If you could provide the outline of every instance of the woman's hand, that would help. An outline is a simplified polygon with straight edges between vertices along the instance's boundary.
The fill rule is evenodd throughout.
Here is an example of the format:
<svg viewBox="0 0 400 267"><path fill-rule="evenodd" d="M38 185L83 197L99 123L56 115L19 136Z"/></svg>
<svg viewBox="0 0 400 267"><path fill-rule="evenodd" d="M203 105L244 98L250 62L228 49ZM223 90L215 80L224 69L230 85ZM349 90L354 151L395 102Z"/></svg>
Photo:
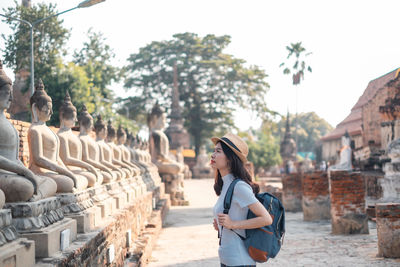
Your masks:
<svg viewBox="0 0 400 267"><path fill-rule="evenodd" d="M214 217L213 221L213 225L215 230L218 231L219 230L217 221Z"/></svg>
<svg viewBox="0 0 400 267"><path fill-rule="evenodd" d="M219 214L218 215L218 220L219 224L226 228L230 229L234 229L234 223L230 218L228 214L225 214L221 213Z"/></svg>

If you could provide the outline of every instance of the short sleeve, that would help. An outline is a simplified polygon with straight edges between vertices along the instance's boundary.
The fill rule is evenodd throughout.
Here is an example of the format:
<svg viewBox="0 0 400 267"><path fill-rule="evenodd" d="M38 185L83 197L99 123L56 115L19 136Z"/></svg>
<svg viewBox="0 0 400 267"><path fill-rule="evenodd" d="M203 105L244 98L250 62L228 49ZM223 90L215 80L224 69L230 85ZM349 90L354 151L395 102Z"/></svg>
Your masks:
<svg viewBox="0 0 400 267"><path fill-rule="evenodd" d="M246 207L258 201L254 194L252 189L250 185L244 182L240 181L236 185L234 189L233 198L239 205L242 208Z"/></svg>

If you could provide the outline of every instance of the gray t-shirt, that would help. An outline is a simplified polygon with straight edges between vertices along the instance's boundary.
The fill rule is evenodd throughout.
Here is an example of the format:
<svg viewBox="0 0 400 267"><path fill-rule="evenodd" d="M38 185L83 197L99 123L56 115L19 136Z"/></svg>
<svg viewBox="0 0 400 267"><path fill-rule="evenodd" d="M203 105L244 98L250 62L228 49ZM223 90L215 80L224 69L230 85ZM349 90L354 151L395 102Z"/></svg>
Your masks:
<svg viewBox="0 0 400 267"><path fill-rule="evenodd" d="M232 266L243 265L256 265L255 261L250 257L245 247L243 242L236 233L240 234L241 236L245 237L245 230L242 229L233 231L224 227L222 230L221 243L219 250L219 254L220 262L226 265ZM233 221L247 219L247 214L249 209L248 206L258 201L255 196L250 185L240 180L235 186L233 194L231 206L228 214ZM214 217L218 222L218 216L216 215L223 212L223 204L225 196L229 186L234 179L233 174L229 174L223 177L222 176L223 184L221 193L213 209ZM219 224L219 233L221 233L221 227Z"/></svg>

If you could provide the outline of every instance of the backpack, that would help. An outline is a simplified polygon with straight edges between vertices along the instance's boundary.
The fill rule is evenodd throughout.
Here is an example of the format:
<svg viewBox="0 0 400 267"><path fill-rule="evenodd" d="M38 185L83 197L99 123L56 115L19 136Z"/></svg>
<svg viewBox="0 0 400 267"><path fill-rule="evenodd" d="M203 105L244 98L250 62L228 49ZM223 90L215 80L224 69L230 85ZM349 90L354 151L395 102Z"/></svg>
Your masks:
<svg viewBox="0 0 400 267"><path fill-rule="evenodd" d="M279 199L271 194L264 192L256 195L256 197L267 210L273 219L273 223L270 225L254 229L245 229L246 238L243 237L235 232L244 242L244 244L251 258L257 262L265 262L270 258L274 258L278 253L283 243L285 228L285 213L283 205ZM231 184L228 189L224 199L224 214L228 214L231 204L235 184L241 180L236 178ZM247 216L247 219L255 218L257 216L249 209Z"/></svg>

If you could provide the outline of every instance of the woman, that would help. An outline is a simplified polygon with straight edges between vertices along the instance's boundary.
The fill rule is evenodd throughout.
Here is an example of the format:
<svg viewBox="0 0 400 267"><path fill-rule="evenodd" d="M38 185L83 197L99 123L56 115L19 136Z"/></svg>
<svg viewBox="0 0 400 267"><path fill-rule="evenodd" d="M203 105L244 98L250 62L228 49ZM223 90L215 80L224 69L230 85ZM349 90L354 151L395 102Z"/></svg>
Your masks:
<svg viewBox="0 0 400 267"><path fill-rule="evenodd" d="M211 139L215 145L215 150L211 157L211 165L215 171L216 175L214 187L215 192L219 197L214 207L214 227L219 233L220 240L219 255L221 266L256 266L255 262L249 255L242 240L238 235L245 237L245 229L259 228L268 225L272 224L272 219L268 212L255 196L259 191L259 185L252 183L252 179L244 165L247 161L248 149L247 145L239 136L229 133L221 138L215 137ZM229 186L234 179L240 179L234 189L231 207L228 214L223 214L223 204L225 196ZM249 208L257 217L251 219L247 219L247 215Z"/></svg>

